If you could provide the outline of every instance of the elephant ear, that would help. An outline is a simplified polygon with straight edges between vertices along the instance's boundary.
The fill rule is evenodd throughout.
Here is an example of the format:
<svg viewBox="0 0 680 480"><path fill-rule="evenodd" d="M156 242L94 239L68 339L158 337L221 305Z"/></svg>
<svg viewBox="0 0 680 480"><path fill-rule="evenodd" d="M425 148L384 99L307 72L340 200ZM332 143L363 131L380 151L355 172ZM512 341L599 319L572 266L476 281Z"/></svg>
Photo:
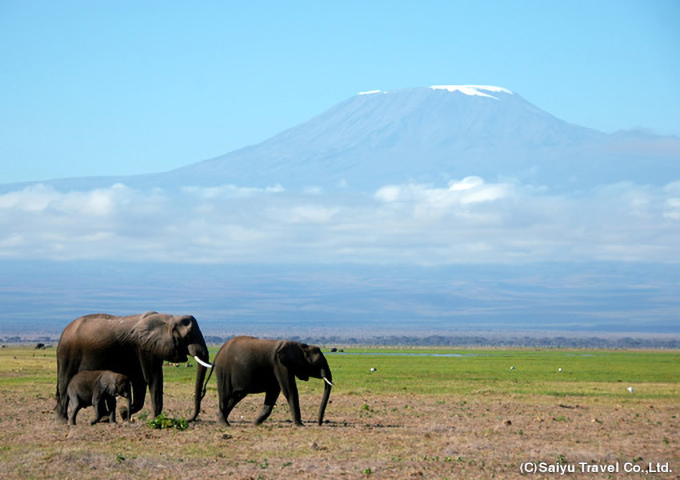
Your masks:
<svg viewBox="0 0 680 480"><path fill-rule="evenodd" d="M172 356L176 348L176 340L174 335L172 322L168 321L165 315L158 314L157 312L148 312L143 315L135 326L133 332L139 347L142 351L147 352L159 357L168 358Z"/></svg>
<svg viewBox="0 0 680 480"><path fill-rule="evenodd" d="M281 364L287 368L298 378L303 381L309 381L309 375L307 372L309 368L308 362L305 356L304 349L306 346L297 342L284 342L279 349L277 353L277 356Z"/></svg>
<svg viewBox="0 0 680 480"><path fill-rule="evenodd" d="M117 390L117 379L118 375L112 372L104 372L100 377L99 381L105 392L111 395L116 396Z"/></svg>

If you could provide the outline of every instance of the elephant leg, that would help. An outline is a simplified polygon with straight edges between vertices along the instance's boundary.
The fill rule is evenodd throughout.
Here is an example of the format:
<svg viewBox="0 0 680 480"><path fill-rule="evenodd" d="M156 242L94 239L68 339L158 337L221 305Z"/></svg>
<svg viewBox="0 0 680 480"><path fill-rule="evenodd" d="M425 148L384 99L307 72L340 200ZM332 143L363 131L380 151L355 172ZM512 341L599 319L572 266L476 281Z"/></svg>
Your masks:
<svg viewBox="0 0 680 480"><path fill-rule="evenodd" d="M132 397L132 394L131 389L128 393L126 405L128 405L121 410L125 410L129 412L132 412L132 405L131 401ZM130 423L131 418L131 414L128 415L126 419L121 413L121 417L124 422Z"/></svg>
<svg viewBox="0 0 680 480"><path fill-rule="evenodd" d="M66 423L68 416L68 407L69 397L67 393L67 388L70 381L77 372L77 367L74 367L72 363L67 360L58 360L58 377L56 393L56 404L55 409L57 422Z"/></svg>
<svg viewBox="0 0 680 480"><path fill-rule="evenodd" d="M220 397L219 407L222 419L227 426L229 426L228 416L233 409L246 395L245 393L238 392L234 392L228 395L226 394Z"/></svg>
<svg viewBox="0 0 680 480"><path fill-rule="evenodd" d="M259 415L255 421L255 425L259 425L263 423L270 415L281 391L278 387L267 391L265 397L264 404Z"/></svg>
<svg viewBox="0 0 680 480"><path fill-rule="evenodd" d="M94 411L95 415L93 419L90 423L93 425L100 421L102 417L106 414L105 403L105 399L99 395L95 394L92 399L92 404Z"/></svg>
<svg viewBox="0 0 680 480"><path fill-rule="evenodd" d="M285 382L281 385L281 389L288 402L289 407L293 418L294 424L298 426L303 426L301 419L301 414L299 404L299 396L297 387L295 381L295 377L292 377Z"/></svg>
<svg viewBox="0 0 680 480"><path fill-rule="evenodd" d="M150 370L144 369L148 379L149 390L152 410L153 412L153 416L156 417L160 415L163 409L163 377L162 360L153 359Z"/></svg>
<svg viewBox="0 0 680 480"><path fill-rule="evenodd" d="M110 397L106 399L106 403L109 414L109 423L116 423L116 416L117 400L115 396L110 396Z"/></svg>
<svg viewBox="0 0 680 480"><path fill-rule="evenodd" d="M68 425L76 425L76 418L77 414L81 407L77 397L70 397L66 397L70 402L70 412L68 416Z"/></svg>
<svg viewBox="0 0 680 480"><path fill-rule="evenodd" d="M131 415L137 413L143 408L145 400L146 392L146 384L143 379L141 380L135 380L132 384L132 392L133 390L131 408L130 412L126 406L121 411L121 416L123 420L128 420Z"/></svg>
<svg viewBox="0 0 680 480"><path fill-rule="evenodd" d="M59 386L57 394L57 404L55 409L57 421L64 422L67 417L68 413L68 395L63 387ZM58 391L61 389L61 392Z"/></svg>

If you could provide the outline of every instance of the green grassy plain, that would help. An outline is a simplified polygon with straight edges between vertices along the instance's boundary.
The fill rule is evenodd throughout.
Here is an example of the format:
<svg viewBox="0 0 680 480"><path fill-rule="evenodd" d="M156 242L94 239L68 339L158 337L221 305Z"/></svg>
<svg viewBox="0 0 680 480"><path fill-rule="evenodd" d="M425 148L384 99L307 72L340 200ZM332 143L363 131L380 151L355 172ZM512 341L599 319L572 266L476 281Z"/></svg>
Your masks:
<svg viewBox="0 0 680 480"><path fill-rule="evenodd" d="M77 427L56 424L53 413L56 372L56 350L12 347L0 350L0 478L254 478L278 478L300 475L310 478L522 478L519 466L525 461L557 463L585 461L594 464L670 462L676 473L638 474L632 478L678 478L680 470L678 415L680 411L680 351L649 351L493 349L346 348L344 353L326 353L335 384L323 427L312 424L324 389L321 381L298 382L305 429L293 428L285 399L280 398L272 416L259 428L252 424L263 399L261 394L247 397L231 414L232 428L217 422L217 395L214 376L210 382L199 421L184 431L151 429L146 423L149 410L145 408L130 425L88 425L91 409L82 410ZM165 365L165 411L168 416L178 418L191 414L195 367ZM607 478L607 476L576 475L571 478ZM218 349L211 347L211 359Z"/></svg>
<svg viewBox="0 0 680 480"><path fill-rule="evenodd" d="M346 355L329 356L339 388L344 385L349 392L385 394L399 392L418 394L505 394L539 396L574 396L621 401L633 398L627 388L633 386L636 399L657 398L677 399L680 376L680 353L651 351L582 351L513 349L509 350L366 350L348 350ZM377 370L370 375L365 374L371 367ZM443 356L448 354L461 355L453 357Z"/></svg>

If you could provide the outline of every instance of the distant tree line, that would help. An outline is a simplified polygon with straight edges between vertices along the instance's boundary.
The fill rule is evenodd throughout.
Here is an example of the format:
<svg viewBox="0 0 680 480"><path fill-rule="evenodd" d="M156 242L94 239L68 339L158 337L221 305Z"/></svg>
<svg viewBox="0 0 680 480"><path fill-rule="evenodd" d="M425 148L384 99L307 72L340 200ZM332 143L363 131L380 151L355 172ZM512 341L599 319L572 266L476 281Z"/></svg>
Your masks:
<svg viewBox="0 0 680 480"><path fill-rule="evenodd" d="M387 346L413 346L426 347L430 346L445 347L525 347L548 348L607 349L680 349L680 339L635 338L631 337L614 338L592 337L575 338L562 337L534 336L488 338L484 336L447 336L435 335L423 337L391 335L392 336L376 336L368 338L341 338L336 336L322 337L294 338L295 340L318 345L364 345Z"/></svg>
<svg viewBox="0 0 680 480"><path fill-rule="evenodd" d="M428 347L451 347L455 348L470 347L522 347L545 348L606 349L680 349L680 338L628 337L577 336L571 337L561 336L503 335L497 334L491 338L483 335L453 335L449 336L441 335L420 336L400 335L355 337L331 336L293 336L288 339L305 343L329 347L356 346L405 346ZM52 341L55 345L58 340L47 336L24 338L20 336L0 337L0 342L4 344L16 344L21 343L34 345L38 342L48 344ZM203 337L208 345L221 345L233 336L225 336L207 335Z"/></svg>
<svg viewBox="0 0 680 480"><path fill-rule="evenodd" d="M329 336L293 336L288 339L310 344L326 346L406 346L429 347L520 347L553 348L600 349L680 349L680 337L667 339L661 338L613 337L609 338L598 336L582 337L551 336L513 335L503 336L498 334L492 338L481 335L456 335L448 336L440 335L420 336L400 335L356 337L351 336L347 337L337 335ZM208 335L204 338L209 345L220 345L232 337L212 336Z"/></svg>

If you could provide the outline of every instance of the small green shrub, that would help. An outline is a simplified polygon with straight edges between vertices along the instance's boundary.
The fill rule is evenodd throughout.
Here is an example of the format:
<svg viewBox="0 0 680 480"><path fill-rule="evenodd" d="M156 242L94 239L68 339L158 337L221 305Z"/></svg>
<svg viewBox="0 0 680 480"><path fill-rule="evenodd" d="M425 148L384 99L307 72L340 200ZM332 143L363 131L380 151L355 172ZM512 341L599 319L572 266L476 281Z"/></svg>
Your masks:
<svg viewBox="0 0 680 480"><path fill-rule="evenodd" d="M162 413L155 418L151 419L147 421L147 425L151 428L156 429L176 429L181 431L186 430L189 426L188 422L183 418L174 418L168 417Z"/></svg>

